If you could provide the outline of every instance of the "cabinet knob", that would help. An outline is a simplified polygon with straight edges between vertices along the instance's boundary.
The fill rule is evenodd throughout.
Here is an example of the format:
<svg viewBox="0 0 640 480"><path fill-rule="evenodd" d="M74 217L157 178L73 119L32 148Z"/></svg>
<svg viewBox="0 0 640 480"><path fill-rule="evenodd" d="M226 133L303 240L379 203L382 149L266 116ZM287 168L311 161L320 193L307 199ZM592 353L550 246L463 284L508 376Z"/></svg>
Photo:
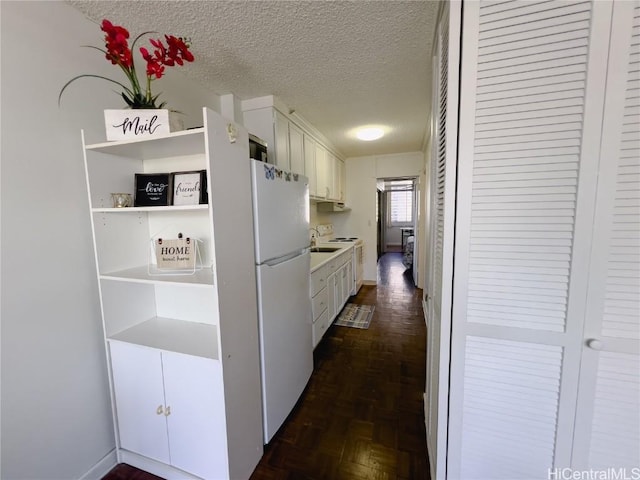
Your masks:
<svg viewBox="0 0 640 480"><path fill-rule="evenodd" d="M602 350L603 346L603 342L601 340L595 339L588 339L586 343L587 346L592 349L598 351Z"/></svg>
<svg viewBox="0 0 640 480"><path fill-rule="evenodd" d="M162 415L164 412L163 407L164 406L160 405L157 407L156 414L158 415Z"/></svg>
<svg viewBox="0 0 640 480"><path fill-rule="evenodd" d="M167 406L165 410L164 416L169 416L171 413L171 407L169 406Z"/></svg>

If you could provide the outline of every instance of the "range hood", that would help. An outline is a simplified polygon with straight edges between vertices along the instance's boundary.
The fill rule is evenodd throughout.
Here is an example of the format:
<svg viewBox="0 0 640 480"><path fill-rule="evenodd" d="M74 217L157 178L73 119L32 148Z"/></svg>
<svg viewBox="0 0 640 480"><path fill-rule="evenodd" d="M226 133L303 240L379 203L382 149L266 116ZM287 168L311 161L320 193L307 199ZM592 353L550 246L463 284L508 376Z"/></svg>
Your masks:
<svg viewBox="0 0 640 480"><path fill-rule="evenodd" d="M345 212L350 211L350 208L346 206L343 202L317 202L317 211L322 212Z"/></svg>

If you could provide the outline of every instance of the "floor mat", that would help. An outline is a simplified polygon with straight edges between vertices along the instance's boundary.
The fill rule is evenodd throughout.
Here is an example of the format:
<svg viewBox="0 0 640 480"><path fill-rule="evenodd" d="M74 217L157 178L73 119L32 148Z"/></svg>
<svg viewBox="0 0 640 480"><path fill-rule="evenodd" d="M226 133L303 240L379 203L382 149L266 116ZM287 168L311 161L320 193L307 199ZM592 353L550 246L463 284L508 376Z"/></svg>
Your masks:
<svg viewBox="0 0 640 480"><path fill-rule="evenodd" d="M355 328L366 329L369 327L375 306L371 305L363 305L347 303L335 321L335 325Z"/></svg>

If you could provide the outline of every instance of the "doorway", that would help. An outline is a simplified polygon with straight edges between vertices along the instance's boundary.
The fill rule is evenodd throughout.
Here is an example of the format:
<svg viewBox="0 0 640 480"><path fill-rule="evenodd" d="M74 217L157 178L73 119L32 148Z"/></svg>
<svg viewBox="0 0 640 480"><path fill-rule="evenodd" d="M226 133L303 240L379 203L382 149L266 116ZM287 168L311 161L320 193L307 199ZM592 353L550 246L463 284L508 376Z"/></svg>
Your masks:
<svg viewBox="0 0 640 480"><path fill-rule="evenodd" d="M407 270L413 270L414 264L414 252L417 252L417 211L418 200L417 177L404 177L400 178L377 178L377 196L376 209L377 231L377 245L378 261L383 255L392 253L401 255L403 264Z"/></svg>

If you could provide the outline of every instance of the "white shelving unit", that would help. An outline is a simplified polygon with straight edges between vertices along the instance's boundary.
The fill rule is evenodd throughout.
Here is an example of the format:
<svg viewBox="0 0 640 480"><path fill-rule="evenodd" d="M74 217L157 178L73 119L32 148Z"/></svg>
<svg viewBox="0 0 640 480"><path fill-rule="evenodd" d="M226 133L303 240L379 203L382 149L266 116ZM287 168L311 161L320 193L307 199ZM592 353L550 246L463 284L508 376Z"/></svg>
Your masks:
<svg viewBox="0 0 640 480"><path fill-rule="evenodd" d="M152 139L109 142L90 145L83 144L97 270L117 436L118 459L165 478L248 478L263 453L259 354L248 136L244 128L236 124L237 138L233 143L227 135L228 122L216 113L203 108L203 127ZM208 205L112 208L111 192L133 192L135 173L162 173L205 169L208 188ZM154 237L177 238L178 233L199 239L200 266L193 274L160 274L148 265L152 260L150 239Z"/></svg>

